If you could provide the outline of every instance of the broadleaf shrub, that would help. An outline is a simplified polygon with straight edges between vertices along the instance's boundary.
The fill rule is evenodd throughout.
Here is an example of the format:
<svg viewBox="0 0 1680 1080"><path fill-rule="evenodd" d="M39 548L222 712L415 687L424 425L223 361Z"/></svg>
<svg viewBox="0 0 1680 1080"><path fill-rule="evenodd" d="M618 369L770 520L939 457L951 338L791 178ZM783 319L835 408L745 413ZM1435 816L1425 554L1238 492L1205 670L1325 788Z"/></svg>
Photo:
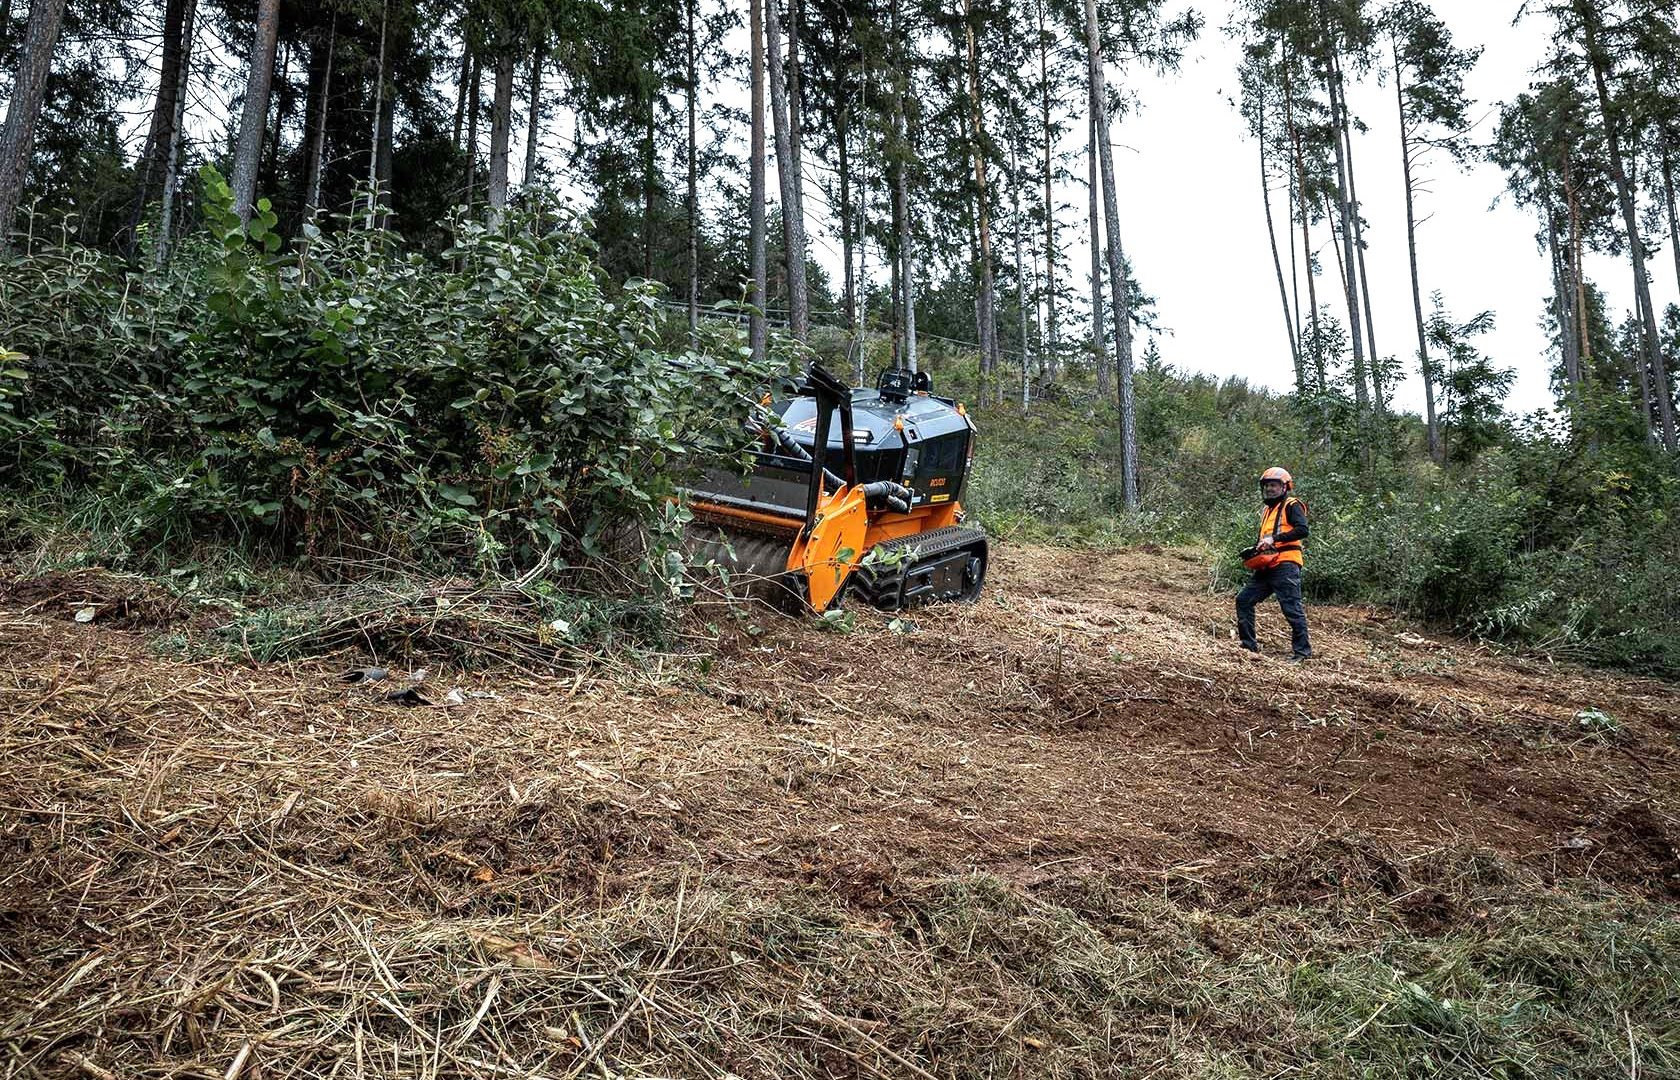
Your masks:
<svg viewBox="0 0 1680 1080"><path fill-rule="evenodd" d="M546 205L508 212L494 228L460 216L446 223L454 242L439 260L408 252L396 234L356 227L307 231L295 248L283 249L265 201L241 224L225 181L209 167L203 173L205 230L183 241L167 267L154 273L95 250L47 246L0 268L0 318L7 355L0 378L0 467L10 487L97 496L114 508L105 523L141 547L196 535L237 534L296 553L353 560L371 553L411 560L441 557L499 571L621 557L626 539L667 531L681 519L668 508L675 462L731 455L753 403L746 391L771 373L754 369L740 332L707 324L697 348L669 347L653 286L635 282L609 292L578 223ZM658 578L657 546L640 546L645 579Z"/></svg>

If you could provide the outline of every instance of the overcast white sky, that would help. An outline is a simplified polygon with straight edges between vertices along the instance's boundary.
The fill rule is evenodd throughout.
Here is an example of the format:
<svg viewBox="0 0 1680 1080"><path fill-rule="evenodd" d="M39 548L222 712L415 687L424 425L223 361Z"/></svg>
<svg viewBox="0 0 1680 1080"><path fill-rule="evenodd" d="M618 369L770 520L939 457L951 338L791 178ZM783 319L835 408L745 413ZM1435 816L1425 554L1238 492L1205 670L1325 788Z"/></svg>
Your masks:
<svg viewBox="0 0 1680 1080"><path fill-rule="evenodd" d="M1131 149L1115 151L1123 207L1122 236L1142 282L1158 297L1162 323L1174 333L1162 342L1163 356L1180 367L1245 377L1281 389L1294 379L1261 208L1256 147L1232 105L1239 46L1218 30L1228 18L1227 3L1203 4L1209 27L1175 76L1133 78L1143 110L1116 126L1115 139ZM1426 313L1431 289L1442 290L1449 310L1464 319L1484 309L1496 313L1497 329L1483 339L1485 352L1518 374L1508 405L1518 413L1551 405L1541 307L1550 287L1549 263L1535 245L1537 216L1501 199L1502 171L1485 163L1461 172L1444 158L1430 169L1431 191L1420 203L1419 258ZM1367 221L1367 257L1378 349L1416 366L1397 118L1392 83L1378 85L1373 77L1349 95L1350 107L1369 128L1354 144L1359 191ZM1446 0L1435 5L1461 45L1484 47L1480 63L1468 80L1478 141L1490 139L1499 105L1529 87L1533 67L1545 54L1549 25L1539 17L1511 25L1520 0ZM1589 257L1588 270L1620 313L1633 305L1632 273L1624 260ZM1650 264L1658 310L1677 296L1672 259L1665 249ZM1422 387L1414 372L1395 394L1400 407L1422 410ZM1332 304L1341 302L1333 255L1323 254ZM1328 241L1328 229L1318 228L1314 243Z"/></svg>
<svg viewBox="0 0 1680 1080"><path fill-rule="evenodd" d="M1158 298L1164 358L1179 368L1247 378L1278 390L1291 388L1293 376L1262 211L1256 149L1230 99L1235 95L1240 46L1222 33L1231 5L1217 0L1199 4L1207 26L1175 75L1125 75L1142 108L1116 125L1114 135L1123 242L1143 285ZM1535 246L1536 216L1499 198L1504 188L1501 170L1484 163L1462 172L1443 159L1428 171L1432 189L1420 202L1419 254L1426 315L1431 290L1442 290L1449 310L1464 320L1484 309L1496 313L1497 329L1482 339L1485 352L1519 376L1507 404L1518 413L1551 406L1541 304L1550 287L1547 259ZM1409 378L1394 391L1397 406L1422 412L1422 389L1414 371L1416 341L1405 240L1404 198L1392 84L1379 85L1374 75L1350 93L1350 106L1369 129L1355 137L1354 153L1364 213L1377 347L1384 354L1401 356ZM1545 55L1549 26L1539 17L1511 25L1520 0L1439 0L1436 5L1462 46L1484 46L1482 60L1468 81L1479 142L1490 138L1499 106L1530 86L1533 66ZM1064 218L1065 265L1075 268L1082 288L1089 252L1082 187L1062 193L1079 211ZM1619 312L1632 307L1632 274L1624 260L1589 257L1588 270ZM1672 259L1665 249L1650 264L1658 310L1677 296ZM1333 253L1323 249L1320 301L1341 304ZM838 276L838 260L818 242L812 252ZM1085 124L1075 123L1064 149L1083 147ZM1328 243L1329 230L1316 228L1314 244ZM1273 200L1282 225L1282 191Z"/></svg>

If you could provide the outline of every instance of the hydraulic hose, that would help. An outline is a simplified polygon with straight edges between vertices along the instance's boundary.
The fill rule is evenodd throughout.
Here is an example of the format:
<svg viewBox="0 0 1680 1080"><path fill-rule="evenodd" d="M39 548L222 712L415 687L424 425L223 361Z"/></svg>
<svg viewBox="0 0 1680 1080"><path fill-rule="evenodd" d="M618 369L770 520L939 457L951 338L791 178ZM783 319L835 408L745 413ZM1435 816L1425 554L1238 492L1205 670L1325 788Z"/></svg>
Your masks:
<svg viewBox="0 0 1680 1080"><path fill-rule="evenodd" d="M773 436L780 445L796 458L807 463L812 463L813 459L811 454L795 440L785 429L778 427L772 429ZM823 473L826 485L836 489L842 486L843 482L840 477L825 467Z"/></svg>
<svg viewBox="0 0 1680 1080"><path fill-rule="evenodd" d="M883 480L862 485L861 489L870 508L878 508L883 505L890 509L903 513L909 512L913 494L907 487L892 481Z"/></svg>

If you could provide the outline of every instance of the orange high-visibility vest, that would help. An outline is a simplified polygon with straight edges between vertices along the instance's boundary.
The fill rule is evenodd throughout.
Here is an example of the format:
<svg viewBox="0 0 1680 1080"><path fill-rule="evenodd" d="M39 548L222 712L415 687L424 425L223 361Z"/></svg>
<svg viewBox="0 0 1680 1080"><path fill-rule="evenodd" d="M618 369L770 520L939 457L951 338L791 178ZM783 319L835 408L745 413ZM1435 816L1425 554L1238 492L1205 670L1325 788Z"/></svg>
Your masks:
<svg viewBox="0 0 1680 1080"><path fill-rule="evenodd" d="M1287 513L1288 507L1300 501L1292 497L1287 497L1274 507L1266 507L1262 508L1259 536L1263 538L1288 528ZM1298 565L1304 565L1303 542L1297 541L1278 542L1274 549L1278 554L1278 562L1292 562Z"/></svg>

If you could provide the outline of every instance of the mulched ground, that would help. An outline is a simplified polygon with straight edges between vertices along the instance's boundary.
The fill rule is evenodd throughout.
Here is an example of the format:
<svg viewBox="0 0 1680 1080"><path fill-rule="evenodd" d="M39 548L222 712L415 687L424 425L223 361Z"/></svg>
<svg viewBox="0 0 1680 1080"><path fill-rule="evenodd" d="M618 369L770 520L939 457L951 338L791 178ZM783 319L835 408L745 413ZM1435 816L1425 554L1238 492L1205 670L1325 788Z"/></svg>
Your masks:
<svg viewBox="0 0 1680 1080"><path fill-rule="evenodd" d="M191 995L216 991L234 1014L280 996L282 942L327 931L355 945L359 917L449 918L487 927L561 906L602 908L673 872L763 892L817 885L865 914L921 881L984 871L1028 891L1098 876L1220 901L1225 883L1289 852L1358 840L1330 873L1270 872L1277 903L1308 903L1355 880L1401 895L1406 861L1444 848L1488 852L1551 878L1587 877L1658 900L1680 900L1680 686L1510 656L1421 634L1376 609L1312 606L1317 660L1304 666L1240 654L1230 636L1231 597L1213 592L1195 556L1150 550L1107 554L1004 546L981 604L918 611L904 624L864 611L848 633L761 612L704 614L724 635L709 653L550 674L432 672L421 689L430 706L385 701L391 683L345 687L337 676L366 656L263 666L169 658L150 645L146 631L186 618L164 598L133 587L120 596L85 576L7 585L0 603L0 1041L28 1059L99 1077L93 1057L50 1057L73 1034L132 1026L160 1058L214 1042ZM1403 895L1421 928L1456 918L1425 895ZM1263 641L1273 658L1288 654L1276 607L1262 612ZM478 945L518 966L520 946L497 931ZM1587 730L1576 717L1589 708L1610 715L1613 727ZM218 962L248 975L205 986Z"/></svg>

